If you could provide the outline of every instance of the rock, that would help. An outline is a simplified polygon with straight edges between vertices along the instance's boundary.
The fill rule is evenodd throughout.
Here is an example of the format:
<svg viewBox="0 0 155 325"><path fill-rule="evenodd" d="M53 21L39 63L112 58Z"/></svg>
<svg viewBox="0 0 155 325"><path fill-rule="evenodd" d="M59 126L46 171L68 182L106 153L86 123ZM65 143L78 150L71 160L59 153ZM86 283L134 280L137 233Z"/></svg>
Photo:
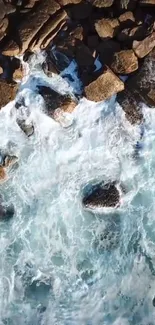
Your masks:
<svg viewBox="0 0 155 325"><path fill-rule="evenodd" d="M95 27L96 31L101 38L113 38L115 36L119 26L119 22L118 19L108 19L104 18L99 20L95 23Z"/></svg>
<svg viewBox="0 0 155 325"><path fill-rule="evenodd" d="M9 23L8 18L5 17L5 19L4 17L0 23L0 39L1 41L6 34L8 26Z"/></svg>
<svg viewBox="0 0 155 325"><path fill-rule="evenodd" d="M133 49L135 53L139 58L143 58L144 57L151 52L151 51L155 46L155 32L152 33L152 34L143 40L141 41L134 41L133 44Z"/></svg>
<svg viewBox="0 0 155 325"><path fill-rule="evenodd" d="M3 206L1 203L0 205L0 220L2 221L6 221L12 218L13 217L15 212L14 207L12 204L9 206Z"/></svg>
<svg viewBox="0 0 155 325"><path fill-rule="evenodd" d="M90 209L105 207L113 207L115 208L119 206L120 202L120 195L115 183L114 182L110 183L106 183L108 184L101 183L94 185L93 184L90 193L86 194L83 199L82 202L85 208L92 208Z"/></svg>
<svg viewBox="0 0 155 325"><path fill-rule="evenodd" d="M99 54L99 60L100 60L102 64L107 64L107 65L111 64L113 57L115 53L115 52L119 52L121 50L120 45L119 43L113 40L102 40L99 45L97 49Z"/></svg>
<svg viewBox="0 0 155 325"><path fill-rule="evenodd" d="M110 66L113 71L118 74L129 74L137 70L138 68L138 60L136 56L133 51L134 50L122 50L124 51L116 52L114 55L112 63Z"/></svg>
<svg viewBox="0 0 155 325"><path fill-rule="evenodd" d="M6 105L11 101L15 99L16 94L18 87L19 86L15 83L11 83L7 82L4 80L0 80L0 108L4 107Z"/></svg>
<svg viewBox="0 0 155 325"><path fill-rule="evenodd" d="M144 6L155 6L155 0L139 0L139 5Z"/></svg>
<svg viewBox="0 0 155 325"><path fill-rule="evenodd" d="M101 8L107 8L112 6L114 2L114 0L93 0L92 5L93 3L93 6Z"/></svg>
<svg viewBox="0 0 155 325"><path fill-rule="evenodd" d="M67 18L67 13L64 11L66 10L61 10L56 16L49 19L48 20L42 27L39 31L36 38L34 40L30 47L31 51L42 49L46 48L51 41L62 27L65 23Z"/></svg>
<svg viewBox="0 0 155 325"><path fill-rule="evenodd" d="M81 2L83 0L58 0L58 1L61 7L62 6L63 6L71 4L77 4Z"/></svg>
<svg viewBox="0 0 155 325"><path fill-rule="evenodd" d="M155 307L155 296L152 301L153 306Z"/></svg>
<svg viewBox="0 0 155 325"><path fill-rule="evenodd" d="M87 44L88 48L92 49L96 49L99 45L99 39L97 35L89 35L87 38Z"/></svg>
<svg viewBox="0 0 155 325"><path fill-rule="evenodd" d="M72 29L69 35L75 39L78 39L82 41L84 37L84 30L82 26L80 25Z"/></svg>
<svg viewBox="0 0 155 325"><path fill-rule="evenodd" d="M134 10L136 7L136 5L138 1L136 0L116 0L116 4L117 8L119 11L126 10Z"/></svg>
<svg viewBox="0 0 155 325"><path fill-rule="evenodd" d="M86 86L85 85L84 91L85 97L89 100L97 102L106 100L110 98L115 94L123 90L124 88L124 83L109 69L106 65L100 72L100 74L96 79L92 81Z"/></svg>
<svg viewBox="0 0 155 325"><path fill-rule="evenodd" d="M16 156L12 155L10 155L2 151L1 153L0 151L0 168L3 168L1 167L5 168L10 167L15 164L18 160L18 158Z"/></svg>
<svg viewBox="0 0 155 325"><path fill-rule="evenodd" d="M118 94L117 95L117 100L120 105L124 111L126 117L131 124L138 124L142 123L143 119L143 116L141 108L142 104L142 99L139 94L134 88L131 90L126 87L127 88Z"/></svg>
<svg viewBox="0 0 155 325"><path fill-rule="evenodd" d="M34 134L34 127L32 123L31 121L31 123L27 123L24 119L21 119L17 118L16 121L18 125L21 129L27 136L28 137L29 137Z"/></svg>
<svg viewBox="0 0 155 325"><path fill-rule="evenodd" d="M90 16L92 9L92 7L90 3L83 1L82 0L79 4L71 6L68 12L69 16L74 20L81 20L86 19Z"/></svg>
<svg viewBox="0 0 155 325"><path fill-rule="evenodd" d="M45 103L45 107L47 111L48 115L54 118L54 114L57 109L59 109L63 112L72 113L72 112L75 108L77 105L77 101L71 98L71 97L69 94L65 95L63 95L57 92L51 88L46 86L37 86L38 92L44 99Z"/></svg>
<svg viewBox="0 0 155 325"><path fill-rule="evenodd" d="M130 28L124 29L117 35L117 39L121 42L125 42L127 45L132 46L132 44L134 40L141 41L145 38L150 34L153 32L153 26L147 26L146 24L142 24L142 25L134 27L135 28Z"/></svg>
<svg viewBox="0 0 155 325"><path fill-rule="evenodd" d="M75 59L77 62L78 66L83 67L81 68L86 67L92 67L92 70L94 67L94 62L95 60L93 56L92 55L92 54L88 48L84 43L77 39L75 43Z"/></svg>
<svg viewBox="0 0 155 325"><path fill-rule="evenodd" d="M6 173L5 168L4 168L0 166L0 182L3 181L4 181L8 178L7 177Z"/></svg>
<svg viewBox="0 0 155 325"><path fill-rule="evenodd" d="M120 27L123 28L129 28L134 26L135 24L135 18L132 12L130 11L128 11L120 15L118 19L120 23Z"/></svg>
<svg viewBox="0 0 155 325"><path fill-rule="evenodd" d="M12 56L16 56L20 53L22 54L28 49L30 44L36 36L42 26L47 22L50 17L50 15L54 15L60 8L59 4L53 0L45 0L41 2L40 2L37 7L35 11L30 11L29 15L22 21L18 28L18 34L20 41L20 45L16 44L16 42L12 40L6 44L5 48L4 48L2 53L6 55Z"/></svg>

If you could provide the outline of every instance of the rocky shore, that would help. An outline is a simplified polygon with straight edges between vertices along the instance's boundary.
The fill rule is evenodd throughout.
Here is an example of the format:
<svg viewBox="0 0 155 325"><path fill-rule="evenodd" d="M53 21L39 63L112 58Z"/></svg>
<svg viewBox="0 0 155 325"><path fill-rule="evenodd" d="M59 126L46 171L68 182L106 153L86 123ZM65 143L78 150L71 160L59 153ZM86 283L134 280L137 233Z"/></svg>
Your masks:
<svg viewBox="0 0 155 325"><path fill-rule="evenodd" d="M127 118L131 124L143 123L142 105L145 104L150 107L155 107L155 81L153 77L153 71L155 71L155 0L9 0L0 0L1 11L0 16L1 23L0 28L0 109L13 100L14 100L24 73L22 62L29 60L33 54L41 50L45 53L46 60L41 66L42 71L50 77L54 74L58 74L68 67L72 60L75 60L82 85L81 97L85 97L91 101L98 102L107 100L116 94L116 99L123 109ZM56 120L60 120L59 116L64 112L71 113L78 104L79 96L73 98L69 95L64 95L47 86L38 86L35 93L42 96L47 114ZM99 187L94 197L90 196L83 201L84 205L91 205L100 202L100 195L104 206L117 206L119 199L118 192L114 185L110 185L106 191L113 191L112 196ZM16 122L25 134L29 137L34 133L34 125L26 125L24 118L18 115L20 107L25 107L24 98L16 99L15 105L17 116ZM2 162L0 178L5 180L7 167Z"/></svg>

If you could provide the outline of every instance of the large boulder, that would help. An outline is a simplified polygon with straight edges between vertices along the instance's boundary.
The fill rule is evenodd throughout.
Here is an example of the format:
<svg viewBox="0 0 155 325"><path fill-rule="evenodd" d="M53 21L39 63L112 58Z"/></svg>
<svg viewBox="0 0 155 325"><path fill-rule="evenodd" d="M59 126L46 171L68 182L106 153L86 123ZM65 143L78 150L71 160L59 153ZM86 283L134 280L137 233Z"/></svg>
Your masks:
<svg viewBox="0 0 155 325"><path fill-rule="evenodd" d="M82 201L84 207L87 208L92 209L104 207L113 207L115 208L120 205L120 195L115 183L114 182L108 183L105 184L101 182L102 183L96 184L91 186L91 188L87 194L86 189L85 190L86 193L85 194Z"/></svg>
<svg viewBox="0 0 155 325"><path fill-rule="evenodd" d="M114 95L123 90L124 88L124 83L109 69L106 65L102 70L97 73L97 75L94 74L94 78L85 86L84 90L84 94L87 99L93 101L98 102L106 100L110 98Z"/></svg>
<svg viewBox="0 0 155 325"><path fill-rule="evenodd" d="M133 44L133 49L135 53L138 56L136 57L142 58L149 54L155 46L155 32L153 32L153 33L143 40L141 41L134 41Z"/></svg>
<svg viewBox="0 0 155 325"><path fill-rule="evenodd" d="M107 8L112 6L114 2L114 0L93 0L92 2L93 6L100 8Z"/></svg>
<svg viewBox="0 0 155 325"><path fill-rule="evenodd" d="M95 27L97 34L98 32L99 37L103 38L101 39L113 38L115 36L119 26L119 22L118 19L111 19L107 18L103 18L99 20L95 23Z"/></svg>
<svg viewBox="0 0 155 325"><path fill-rule="evenodd" d="M142 99L138 92L134 89L131 90L126 87L127 88L118 94L117 95L117 101L120 105L124 111L127 119L131 124L138 124L142 123L143 120L142 107L143 100Z"/></svg>

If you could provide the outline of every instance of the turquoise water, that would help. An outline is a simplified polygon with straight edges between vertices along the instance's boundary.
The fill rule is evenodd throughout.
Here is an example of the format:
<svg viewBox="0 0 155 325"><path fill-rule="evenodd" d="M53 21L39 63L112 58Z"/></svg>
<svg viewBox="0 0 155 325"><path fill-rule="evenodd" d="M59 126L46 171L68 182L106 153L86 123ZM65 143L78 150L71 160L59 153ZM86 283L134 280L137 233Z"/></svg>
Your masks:
<svg viewBox="0 0 155 325"><path fill-rule="evenodd" d="M74 73L75 80L71 86L60 77L47 78L38 68L39 57L32 66L21 86L17 97L23 95L28 109L23 109L18 113L27 117L27 122L33 121L36 133L28 139L16 123L16 112L13 102L0 111L0 130L1 146L6 149L11 140L11 151L19 157L18 168L8 170L8 180L1 184L1 194L6 202L14 204L16 212L14 218L0 224L0 325L69 325L155 325L155 309L152 303L155 293L155 234L154 230L155 220L155 183L154 179L155 165L155 111L143 107L145 117L143 138L141 142L141 148L135 157L135 145L140 138L141 126L131 126L126 119L121 108L113 97L109 102L97 104L82 98L73 114L64 116L61 125L54 121L45 114L42 98L33 91L37 83L48 83L63 93L80 92L80 84ZM86 185L94 180L99 181L117 180L124 188L121 198L121 206L116 209L101 209L93 211L84 210L81 203L83 190ZM73 62L67 71L74 69Z"/></svg>

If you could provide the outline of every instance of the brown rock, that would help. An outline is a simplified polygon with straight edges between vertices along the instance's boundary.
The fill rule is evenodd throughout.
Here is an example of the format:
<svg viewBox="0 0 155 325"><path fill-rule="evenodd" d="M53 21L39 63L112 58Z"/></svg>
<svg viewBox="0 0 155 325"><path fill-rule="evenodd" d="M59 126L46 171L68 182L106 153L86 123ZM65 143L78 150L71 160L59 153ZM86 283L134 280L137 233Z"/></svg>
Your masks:
<svg viewBox="0 0 155 325"><path fill-rule="evenodd" d="M152 34L143 40L141 41L134 41L133 44L133 49L135 53L139 58L143 58L144 57L151 52L151 51L155 46L155 32L152 33Z"/></svg>
<svg viewBox="0 0 155 325"><path fill-rule="evenodd" d="M17 90L17 84L15 83L8 83L4 80L0 80L0 108L1 108L8 104L10 101L14 100Z"/></svg>
<svg viewBox="0 0 155 325"><path fill-rule="evenodd" d="M3 38L6 34L6 29L7 31L8 25L9 23L8 18L4 18L0 23L0 40L3 39Z"/></svg>
<svg viewBox="0 0 155 325"><path fill-rule="evenodd" d="M111 7L113 5L114 1L115 0L93 0L92 4L94 4L92 5L100 8L104 8Z"/></svg>
<svg viewBox="0 0 155 325"><path fill-rule="evenodd" d="M128 11L119 16L120 27L122 28L126 28L133 27L135 24L135 18L132 12L130 11Z"/></svg>
<svg viewBox="0 0 155 325"><path fill-rule="evenodd" d="M82 0L79 4L71 6L68 12L69 16L71 16L72 19L77 20L82 20L88 18L90 16L92 9L92 7L90 3L83 1Z"/></svg>
<svg viewBox="0 0 155 325"><path fill-rule="evenodd" d="M122 50L124 51L116 52L114 55L112 64L110 66L113 71L118 74L129 74L133 72L138 69L138 60L133 51L134 50Z"/></svg>
<svg viewBox="0 0 155 325"><path fill-rule="evenodd" d="M71 4L77 4L81 2L83 0L58 0L58 4L59 2L60 6L63 6Z"/></svg>
<svg viewBox="0 0 155 325"><path fill-rule="evenodd" d="M107 64L107 65L111 64L113 57L115 53L115 52L119 52L121 50L120 45L119 43L113 40L103 40L99 45L97 49L99 54L99 58L102 64Z"/></svg>
<svg viewBox="0 0 155 325"><path fill-rule="evenodd" d="M114 37L119 26L119 22L118 19L108 19L104 18L100 20L98 20L95 24L95 28L98 34L101 38L112 38Z"/></svg>
<svg viewBox="0 0 155 325"><path fill-rule="evenodd" d="M47 44L52 40L59 30L60 28L58 27L62 26L61 27L65 24L67 16L67 13L64 11L66 10L61 10L55 17L48 19L48 20L41 28L36 36L37 36L31 45L31 49L32 51L37 50L41 48L44 48L49 45Z"/></svg>
<svg viewBox="0 0 155 325"><path fill-rule="evenodd" d="M142 102L141 98L138 92L134 89L131 90L127 88L118 94L117 95L117 100L120 105L124 111L127 119L128 119L131 124L137 124L141 123L143 119L143 115L141 110L141 106Z"/></svg>
<svg viewBox="0 0 155 325"><path fill-rule="evenodd" d="M142 6L151 6L155 5L155 0L139 0L139 4Z"/></svg>
<svg viewBox="0 0 155 325"><path fill-rule="evenodd" d="M84 31L82 26L81 25L76 27L70 32L70 34L69 35L74 38L77 39L81 40L82 42L84 35Z"/></svg>
<svg viewBox="0 0 155 325"><path fill-rule="evenodd" d="M7 176L4 168L0 166L0 182L6 180L7 178Z"/></svg>
<svg viewBox="0 0 155 325"><path fill-rule="evenodd" d="M13 79L16 80L20 80L21 81L24 76L24 73L22 65L20 64L19 68L17 70L16 68L14 72L13 73Z"/></svg>
<svg viewBox="0 0 155 325"><path fill-rule="evenodd" d="M20 45L20 49L19 47L14 41L10 41L5 47L5 48L2 53L6 55L10 55L14 56L20 54L18 53L23 53L28 49L31 42L40 29L49 18L49 16L55 14L56 11L60 9L60 7L56 1L52 0L44 0L38 4L37 8L35 11L31 11L27 17L27 19L24 19L20 25L18 29L18 32L21 44Z"/></svg>
<svg viewBox="0 0 155 325"><path fill-rule="evenodd" d="M123 90L124 88L124 84L109 68L105 66L97 79L91 82L85 87L84 92L87 99L93 101L97 102L106 100L113 96L115 94Z"/></svg>

